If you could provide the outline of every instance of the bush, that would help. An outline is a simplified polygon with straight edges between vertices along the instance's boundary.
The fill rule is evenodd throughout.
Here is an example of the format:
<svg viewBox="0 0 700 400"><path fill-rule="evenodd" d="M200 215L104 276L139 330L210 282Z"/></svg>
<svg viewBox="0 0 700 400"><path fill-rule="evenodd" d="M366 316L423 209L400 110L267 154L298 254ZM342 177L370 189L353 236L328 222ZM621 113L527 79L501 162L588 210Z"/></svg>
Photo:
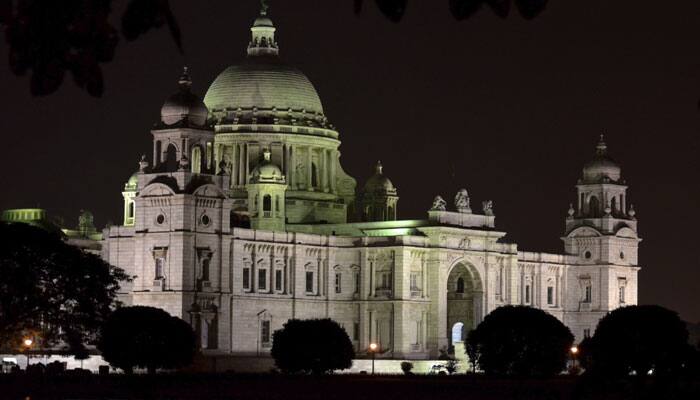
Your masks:
<svg viewBox="0 0 700 400"><path fill-rule="evenodd" d="M414 367L414 364L410 362L406 361L404 361L400 363L401 369L406 375L411 375Z"/></svg>
<svg viewBox="0 0 700 400"><path fill-rule="evenodd" d="M194 333L188 323L179 318L173 317L163 310L157 308L141 306L118 308L107 320L102 329L98 347L102 354L103 358L113 366L123 370L128 374L132 372L134 367L147 368L149 373L155 373L157 368L180 368L191 364L196 350L196 341Z"/></svg>
<svg viewBox="0 0 700 400"><path fill-rule="evenodd" d="M557 374L565 368L570 348L574 339L569 329L553 316L541 310L524 306L503 306L488 314L475 330L470 332L467 339L466 350L471 362L487 374L493 375L548 376Z"/></svg>
<svg viewBox="0 0 700 400"><path fill-rule="evenodd" d="M282 329L275 331L273 335L273 345L271 353L278 368L285 373L303 373L324 374L340 369L345 369L352 366L352 360L355 354L351 341L343 328L331 319L319 319L299 320L293 319L285 323Z"/></svg>
<svg viewBox="0 0 700 400"><path fill-rule="evenodd" d="M674 311L656 305L645 305L641 306L630 306L619 308L609 313L599 321L596 331L591 341L590 350L591 361L590 372L607 376L625 376L633 372L639 375L646 375L650 370L659 375L674 375L682 371L689 355L688 332L685 324Z"/></svg>

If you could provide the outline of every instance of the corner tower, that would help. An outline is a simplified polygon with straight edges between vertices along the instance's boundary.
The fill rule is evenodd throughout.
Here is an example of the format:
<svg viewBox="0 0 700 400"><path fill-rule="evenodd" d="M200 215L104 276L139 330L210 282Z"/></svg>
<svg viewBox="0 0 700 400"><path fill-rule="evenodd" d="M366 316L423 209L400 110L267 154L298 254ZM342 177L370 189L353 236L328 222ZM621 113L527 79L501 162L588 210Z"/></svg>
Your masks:
<svg viewBox="0 0 700 400"><path fill-rule="evenodd" d="M573 324L592 328L600 313L607 312L623 305L637 303L638 244L641 240L637 233L637 222L633 207L628 205L627 186L620 167L608 154L608 148L601 134L593 159L584 165L582 175L577 184L577 206L570 205L566 222L566 231L563 239L566 253L570 255L573 266L569 271L568 283L572 294L568 308L573 311L591 312L590 319L582 313Z"/></svg>

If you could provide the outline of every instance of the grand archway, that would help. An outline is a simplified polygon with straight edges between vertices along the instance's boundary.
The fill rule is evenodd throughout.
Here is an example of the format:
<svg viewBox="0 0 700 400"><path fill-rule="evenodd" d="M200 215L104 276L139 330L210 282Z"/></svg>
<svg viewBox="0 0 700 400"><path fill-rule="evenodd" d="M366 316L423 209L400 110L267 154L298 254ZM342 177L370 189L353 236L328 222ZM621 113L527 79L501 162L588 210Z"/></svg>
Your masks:
<svg viewBox="0 0 700 400"><path fill-rule="evenodd" d="M447 331L444 335L448 338L449 352L456 354L463 355L463 343L467 335L480 321L482 317L483 291L482 283L477 271L473 266L462 263L458 263L451 270L448 276L447 283Z"/></svg>

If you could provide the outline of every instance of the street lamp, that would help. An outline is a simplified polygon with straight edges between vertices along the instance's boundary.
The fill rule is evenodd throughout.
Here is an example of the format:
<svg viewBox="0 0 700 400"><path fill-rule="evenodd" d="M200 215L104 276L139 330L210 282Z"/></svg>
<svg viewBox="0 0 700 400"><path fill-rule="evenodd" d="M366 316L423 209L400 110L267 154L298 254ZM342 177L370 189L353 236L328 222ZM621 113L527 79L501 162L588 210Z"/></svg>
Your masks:
<svg viewBox="0 0 700 400"><path fill-rule="evenodd" d="M574 370L576 367L577 355L579 351L578 347L574 345L570 349L570 351L572 359L572 366Z"/></svg>
<svg viewBox="0 0 700 400"><path fill-rule="evenodd" d="M27 368L28 368L30 361L28 350L30 349L34 342L32 338L28 337L27 337L22 340L22 344L24 348L25 352L25 355L27 359Z"/></svg>
<svg viewBox="0 0 700 400"><path fill-rule="evenodd" d="M376 352L378 349L378 345L375 343L370 343L369 348L370 351L372 355L372 375L376 374L375 373L375 364Z"/></svg>

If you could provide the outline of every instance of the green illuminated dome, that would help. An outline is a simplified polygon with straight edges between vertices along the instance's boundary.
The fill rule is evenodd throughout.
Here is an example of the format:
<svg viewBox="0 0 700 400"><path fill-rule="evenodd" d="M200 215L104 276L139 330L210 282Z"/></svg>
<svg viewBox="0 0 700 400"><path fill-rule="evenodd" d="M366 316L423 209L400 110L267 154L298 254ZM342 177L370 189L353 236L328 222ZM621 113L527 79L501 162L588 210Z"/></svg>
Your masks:
<svg viewBox="0 0 700 400"><path fill-rule="evenodd" d="M307 77L299 71L284 64L276 58L258 56L249 58L244 64L227 67L213 82L205 95L204 102L210 110L249 110L255 108L262 110L270 110L274 108L281 111L293 110L298 111L304 110L308 113L323 114L323 110L320 99L315 89Z"/></svg>
<svg viewBox="0 0 700 400"><path fill-rule="evenodd" d="M239 65L230 66L218 75L210 86L204 98L204 102L208 108L219 120L236 119L237 123L270 123L274 118L280 123L295 125L325 126L327 121L323 114L322 103L316 90L308 78L299 70L287 65L278 58L279 49L274 36L275 28L272 22L266 15L265 9L251 27L252 37L247 50L248 55L245 61Z"/></svg>
<svg viewBox="0 0 700 400"><path fill-rule="evenodd" d="M130 177L124 186L124 191L136 191L138 184L138 172L134 172Z"/></svg>

